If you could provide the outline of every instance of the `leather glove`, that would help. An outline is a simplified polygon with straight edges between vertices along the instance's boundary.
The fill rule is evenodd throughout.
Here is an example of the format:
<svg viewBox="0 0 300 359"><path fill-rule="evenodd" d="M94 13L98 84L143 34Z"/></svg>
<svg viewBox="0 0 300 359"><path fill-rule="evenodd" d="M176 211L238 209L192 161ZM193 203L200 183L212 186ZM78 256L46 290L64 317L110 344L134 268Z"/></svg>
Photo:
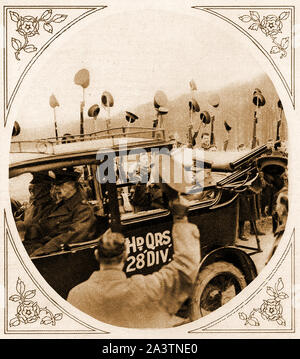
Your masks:
<svg viewBox="0 0 300 359"><path fill-rule="evenodd" d="M31 254L30 256L33 257L40 256L48 253L45 253L43 247L41 247L37 249L32 253Z"/></svg>
<svg viewBox="0 0 300 359"><path fill-rule="evenodd" d="M189 203L187 199L186 199L182 196L178 196L175 200L171 201L170 201L169 205L171 213L174 217L179 218L183 218L187 216Z"/></svg>
<svg viewBox="0 0 300 359"><path fill-rule="evenodd" d="M41 229L40 229L39 225L35 224L31 224L33 225L28 226L26 230L24 238L26 239L24 240L33 240L38 239L42 237Z"/></svg>

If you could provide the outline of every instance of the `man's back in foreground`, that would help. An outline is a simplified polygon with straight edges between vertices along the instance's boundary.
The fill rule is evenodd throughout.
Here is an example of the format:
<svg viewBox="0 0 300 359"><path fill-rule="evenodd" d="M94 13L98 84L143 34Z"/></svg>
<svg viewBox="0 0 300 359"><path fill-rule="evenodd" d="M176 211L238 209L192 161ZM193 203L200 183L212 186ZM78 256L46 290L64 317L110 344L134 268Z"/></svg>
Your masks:
<svg viewBox="0 0 300 359"><path fill-rule="evenodd" d="M93 273L89 279L71 290L68 297L69 302L82 311L99 320L112 325L135 328L154 328L171 327L179 323L182 319L175 316L181 305L190 295L197 273L200 260L200 240L199 232L196 226L188 222L186 216L179 218L174 216L173 234L174 252L173 260L158 271L149 275L134 275L128 279L122 269L124 261L106 266L100 254L101 269ZM119 235L108 232L103 236Z"/></svg>

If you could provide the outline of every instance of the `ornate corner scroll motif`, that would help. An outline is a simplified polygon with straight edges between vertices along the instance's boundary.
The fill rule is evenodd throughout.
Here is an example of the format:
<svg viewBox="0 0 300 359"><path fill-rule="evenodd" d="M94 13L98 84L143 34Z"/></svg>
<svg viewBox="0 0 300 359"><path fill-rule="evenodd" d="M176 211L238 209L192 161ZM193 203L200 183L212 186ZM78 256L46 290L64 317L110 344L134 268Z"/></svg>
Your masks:
<svg viewBox="0 0 300 359"><path fill-rule="evenodd" d="M54 314L46 307L40 307L36 300L32 300L36 294L36 290L25 290L26 288L24 283L19 277L16 284L16 293L10 296L8 300L18 303L15 316L9 320L9 327L15 327L20 325L21 323L26 324L34 323L39 321L41 325L50 325L55 326L57 321L61 320L63 317L63 313L58 313Z"/></svg>
<svg viewBox="0 0 300 359"><path fill-rule="evenodd" d="M62 307L51 297L39 283L37 278L34 277L31 271L27 266L18 250L15 242L18 242L13 237L7 219L7 215L4 209L4 260L5 278L4 282L5 294L5 312L4 316L5 328L5 334L12 333L60 333L62 332L70 334L109 334L111 333L89 324L73 315L69 310ZM15 274L15 268L18 268L18 275Z"/></svg>
<svg viewBox="0 0 300 359"><path fill-rule="evenodd" d="M242 22L247 23L251 23L248 29L255 31L260 30L265 36L270 38L273 44L269 52L271 55L280 54L280 59L281 59L287 56L287 50L289 46L290 42L290 37L282 37L278 39L282 33L283 25L283 21L289 18L290 12L286 11L281 12L279 16L274 15L260 16L259 12L255 11L249 11L249 15L247 14L240 16L239 18Z"/></svg>
<svg viewBox="0 0 300 359"><path fill-rule="evenodd" d="M207 316L207 320L202 326L189 331L189 333L197 334L205 332L214 333L221 333L225 332L238 333L269 333L273 332L284 333L295 333L295 296L296 292L295 283L295 233L294 230L284 250L271 272L251 294L247 297L242 299L240 303L212 321Z"/></svg>
<svg viewBox="0 0 300 359"><path fill-rule="evenodd" d="M280 78L288 94L294 109L295 107L295 35L293 29L295 26L295 6L262 6L258 7L224 6L212 6L208 7L194 6L193 9L201 10L215 16L220 19L225 21L230 24L248 38L257 49L265 56Z"/></svg>
<svg viewBox="0 0 300 359"><path fill-rule="evenodd" d="M11 39L11 45L15 52L15 58L20 62L20 55L21 51L28 53L36 52L37 48L34 44L30 43L29 39L35 36L40 34L39 32L41 28L45 31L51 34L53 33L53 23L59 23L64 22L68 15L62 14L53 14L52 9L47 9L42 13L40 17L28 16L22 16L15 11L9 11L10 19L15 22L17 27L16 32L23 37L23 41L13 37Z"/></svg>
<svg viewBox="0 0 300 359"><path fill-rule="evenodd" d="M4 127L6 125L11 108L17 93L25 77L32 67L56 39L75 26L78 22L99 11L107 8L107 5L91 6L49 6L30 5L17 7L8 6L4 6L4 24L6 36L4 38L4 79L3 83L4 103Z"/></svg>
<svg viewBox="0 0 300 359"><path fill-rule="evenodd" d="M260 326L260 321L257 317L258 313L263 320L267 320L271 322L275 322L279 325L286 326L286 321L283 317L283 306L281 303L282 300L289 298L287 294L283 292L284 284L281 277L277 282L273 288L269 286L267 287L266 292L269 296L269 298L264 300L259 308L253 308L249 315L243 312L238 313L239 318L244 321L245 326L249 325L252 326Z"/></svg>

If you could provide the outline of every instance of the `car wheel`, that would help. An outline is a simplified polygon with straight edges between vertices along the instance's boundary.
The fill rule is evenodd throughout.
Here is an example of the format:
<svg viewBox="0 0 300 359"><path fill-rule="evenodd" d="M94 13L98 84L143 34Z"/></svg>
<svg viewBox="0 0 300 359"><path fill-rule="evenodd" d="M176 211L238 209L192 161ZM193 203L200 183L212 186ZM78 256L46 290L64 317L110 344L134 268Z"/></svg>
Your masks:
<svg viewBox="0 0 300 359"><path fill-rule="evenodd" d="M190 319L193 321L198 319L212 312L225 304L235 296L247 286L247 284L243 274L239 269L230 263L221 261L222 262L216 262L209 265L199 272L195 283L191 299L190 308Z"/></svg>

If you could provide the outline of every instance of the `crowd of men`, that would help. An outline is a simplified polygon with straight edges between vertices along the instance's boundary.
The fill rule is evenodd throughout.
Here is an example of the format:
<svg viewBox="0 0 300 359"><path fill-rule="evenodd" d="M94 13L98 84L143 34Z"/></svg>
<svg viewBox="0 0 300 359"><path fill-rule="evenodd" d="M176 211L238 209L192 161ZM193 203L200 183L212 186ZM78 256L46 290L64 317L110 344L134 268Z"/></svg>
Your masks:
<svg viewBox="0 0 300 359"><path fill-rule="evenodd" d="M270 151L276 155L282 157L282 167L275 166L271 175L265 168L264 172L260 172L259 182L259 186L252 186L239 196L239 217L238 238L243 241L249 241L245 234L245 222L249 222L250 228L250 235L265 235L266 233L257 226L257 221L263 217L272 217L272 231L277 239L274 248L276 249L279 241L277 233L279 228L281 228L281 236L283 232L281 227L285 226L287 218L288 206L287 191L288 187L287 176L287 148L286 141L281 141L279 145L275 148L273 138L266 141ZM217 151L216 145L211 142L211 137L209 133L203 131L199 145L194 146L200 148L206 151ZM242 152L247 150L246 145L242 143L237 146L237 152ZM277 202L279 197L281 201Z"/></svg>

